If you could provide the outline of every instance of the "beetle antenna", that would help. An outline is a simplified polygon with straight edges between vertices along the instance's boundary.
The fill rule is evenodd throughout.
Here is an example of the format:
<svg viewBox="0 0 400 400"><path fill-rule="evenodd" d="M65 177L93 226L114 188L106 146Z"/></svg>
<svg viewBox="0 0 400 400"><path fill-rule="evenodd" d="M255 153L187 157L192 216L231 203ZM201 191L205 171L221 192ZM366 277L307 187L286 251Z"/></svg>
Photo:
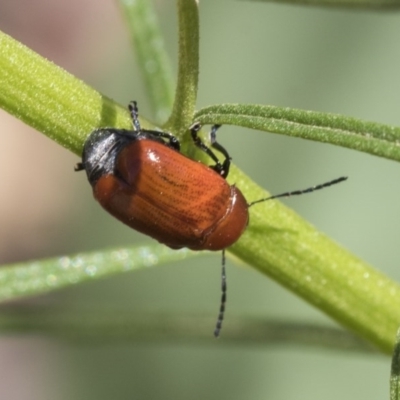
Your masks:
<svg viewBox="0 0 400 400"><path fill-rule="evenodd" d="M341 177L331 181L311 187L306 189L287 192L269 197L260 199L252 202L248 204L248 208L258 203L278 198L287 197L309 193L337 184L344 181L348 179L348 177Z"/></svg>
<svg viewBox="0 0 400 400"><path fill-rule="evenodd" d="M216 326L214 331L214 335L217 339L219 337L224 317L226 301L227 299L227 291L226 270L226 266L225 249L223 249L222 252L222 259L221 282L221 289L222 293L221 298L220 308L217 320Z"/></svg>
<svg viewBox="0 0 400 400"><path fill-rule="evenodd" d="M131 101L128 106L132 119L132 121L133 127L135 131L140 131L141 129L140 123L138 117L138 111L137 102L135 101Z"/></svg>

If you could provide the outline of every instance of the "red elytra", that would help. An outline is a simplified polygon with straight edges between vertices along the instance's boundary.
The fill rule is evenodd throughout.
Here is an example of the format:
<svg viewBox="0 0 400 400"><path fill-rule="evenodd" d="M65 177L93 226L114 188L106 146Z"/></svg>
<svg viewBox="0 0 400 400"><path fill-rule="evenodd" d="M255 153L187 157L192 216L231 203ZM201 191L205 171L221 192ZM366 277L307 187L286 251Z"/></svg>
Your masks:
<svg viewBox="0 0 400 400"><path fill-rule="evenodd" d="M136 101L129 104L134 130L128 130L108 128L95 130L88 138L85 144L81 163L76 166L75 170L85 170L97 201L112 215L125 224L138 231L149 236L174 249L186 247L193 250L222 250L222 295L220 309L214 334L218 338L224 316L226 296L225 249L237 241L246 229L249 219L248 208L254 204L272 199L311 192L340 182L348 178L342 177L326 183L303 190L284 193L255 201L249 204L239 189L225 180L229 172L231 158L228 153L216 140L216 132L220 125L213 125L211 132L211 146L223 154L226 159L221 163L212 150L201 141L197 134L201 126L197 123L193 124L190 129L194 144L209 155L216 164L211 167L191 159L180 153L180 143L173 135L167 132L143 130L140 126Z"/></svg>
<svg viewBox="0 0 400 400"><path fill-rule="evenodd" d="M93 186L94 196L107 211L122 222L134 229L153 238L174 249L186 247L193 250L221 250L235 243L246 228L248 221L248 209L246 200L238 188L230 185L212 169L201 163L192 160L163 144L147 138L141 139L135 138L118 152L115 162L115 170L119 174L102 174ZM113 135L123 135L126 133L113 133Z"/></svg>

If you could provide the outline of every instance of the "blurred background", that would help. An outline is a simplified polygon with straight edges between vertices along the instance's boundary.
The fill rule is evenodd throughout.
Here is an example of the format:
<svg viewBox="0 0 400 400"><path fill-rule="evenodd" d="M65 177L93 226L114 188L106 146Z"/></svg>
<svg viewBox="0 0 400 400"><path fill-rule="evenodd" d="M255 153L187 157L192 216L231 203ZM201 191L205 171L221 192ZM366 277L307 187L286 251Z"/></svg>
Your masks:
<svg viewBox="0 0 400 400"><path fill-rule="evenodd" d="M198 344L137 344L78 345L63 343L40 336L3 336L0 340L0 397L8 400L125 399L322 399L380 399L389 397L390 358L285 346L233 346L213 339L210 325L210 342ZM329 10L315 8L230 0L200 0L201 45L200 80L198 107L220 103L259 103L337 113L372 121L400 126L400 83L398 66L400 62L400 14ZM345 247L396 280L400 280L398 237L400 230L400 166L394 162L332 146L239 128L224 127L219 136L238 166L272 193L303 188L347 174L349 181L329 190L284 201L300 214ZM3 187L0 197L0 260L2 264L121 245L144 243L150 240L125 227L101 210L94 200L84 174L75 174L73 168L78 158L29 127L0 110L0 179ZM151 115L126 28L116 2L108 0L24 0L0 1L0 29L122 104L138 99L141 114L146 117ZM97 305L135 311L144 307L216 314L220 295L220 255L216 254L162 268L148 269L62 291L34 300L69 307ZM257 272L228 261L229 304L224 329L229 329L229 315L249 315L293 321L330 322L322 314ZM176 73L177 25L174 0L154 1Z"/></svg>

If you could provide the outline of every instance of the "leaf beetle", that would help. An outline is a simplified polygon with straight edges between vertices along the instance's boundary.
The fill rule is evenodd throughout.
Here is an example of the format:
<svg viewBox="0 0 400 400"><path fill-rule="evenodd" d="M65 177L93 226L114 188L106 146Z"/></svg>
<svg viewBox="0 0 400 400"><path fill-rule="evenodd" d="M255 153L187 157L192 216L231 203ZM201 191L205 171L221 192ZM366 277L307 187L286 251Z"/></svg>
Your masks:
<svg viewBox="0 0 400 400"><path fill-rule="evenodd" d="M348 178L342 177L326 183L303 190L284 193L248 203L239 188L234 185L229 185L226 179L229 173L231 158L226 150L216 140L216 135L219 125L213 125L210 132L211 148L205 145L197 135L202 125L195 123L189 128L194 144L208 155L216 164L209 166L193 160L180 153L180 141L169 132L142 129L139 122L137 102L133 101L129 105L134 130L107 128L94 130L85 142L81 162L75 167L76 171L85 170L95 198L105 210L122 222L132 228L155 239L173 249L188 248L192 250L222 250L222 298L214 335L219 336L224 316L227 290L225 264L225 250L239 239L247 227L249 220L249 207L255 204L280 197L286 197L311 192L340 182ZM212 149L219 151L224 157L223 163L219 161Z"/></svg>

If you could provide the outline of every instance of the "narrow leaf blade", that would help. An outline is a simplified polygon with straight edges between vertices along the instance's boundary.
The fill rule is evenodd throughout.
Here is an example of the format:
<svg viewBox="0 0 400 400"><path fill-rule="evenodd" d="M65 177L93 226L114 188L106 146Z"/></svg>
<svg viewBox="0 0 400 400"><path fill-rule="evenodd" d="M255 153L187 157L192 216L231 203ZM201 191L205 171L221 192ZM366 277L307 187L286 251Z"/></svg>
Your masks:
<svg viewBox="0 0 400 400"><path fill-rule="evenodd" d="M201 109L195 115L195 120L205 124L230 124L296 137L332 144L364 152L400 162L400 128L371 122L367 122L353 118L333 114L263 105L222 104Z"/></svg>

